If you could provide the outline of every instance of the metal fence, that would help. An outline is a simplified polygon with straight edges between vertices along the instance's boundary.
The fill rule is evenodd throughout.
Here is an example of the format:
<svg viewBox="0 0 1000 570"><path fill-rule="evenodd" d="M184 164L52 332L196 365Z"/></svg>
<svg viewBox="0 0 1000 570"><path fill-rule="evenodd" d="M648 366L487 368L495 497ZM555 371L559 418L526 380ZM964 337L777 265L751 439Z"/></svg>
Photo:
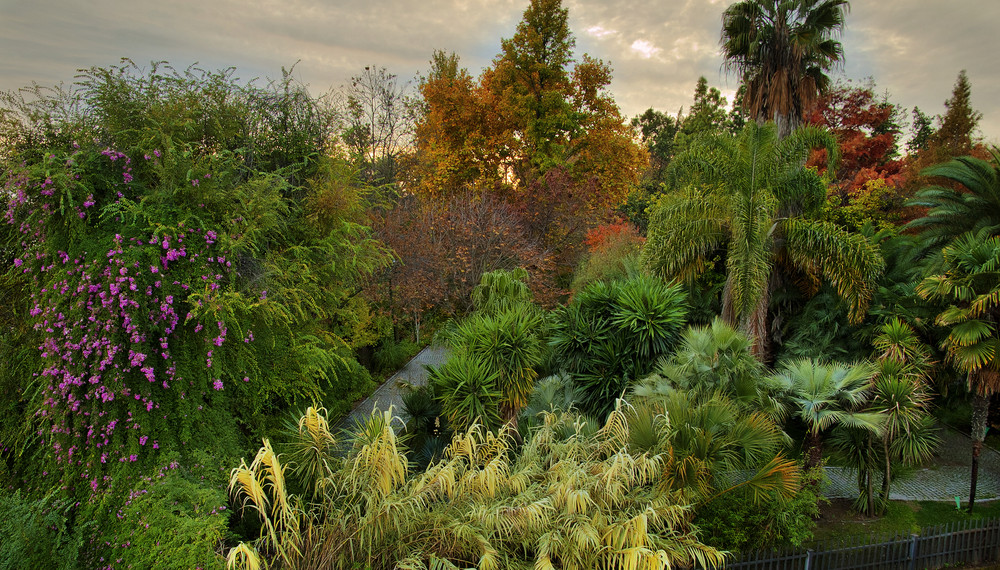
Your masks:
<svg viewBox="0 0 1000 570"><path fill-rule="evenodd" d="M800 549L750 554L725 566L729 570L913 570L933 569L961 564L981 564L1000 561L1000 519L982 519L955 522L922 529L920 534L905 535L901 534L876 537L860 536L848 541L828 542L808 550Z"/></svg>

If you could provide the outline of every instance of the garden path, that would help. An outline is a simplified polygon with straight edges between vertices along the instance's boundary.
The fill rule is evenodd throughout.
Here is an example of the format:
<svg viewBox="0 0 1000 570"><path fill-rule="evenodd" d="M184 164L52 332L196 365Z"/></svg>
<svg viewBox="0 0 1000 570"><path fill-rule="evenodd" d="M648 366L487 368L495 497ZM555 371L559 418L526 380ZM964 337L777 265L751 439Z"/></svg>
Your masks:
<svg viewBox="0 0 1000 570"><path fill-rule="evenodd" d="M382 411L392 406L394 415L400 415L404 406L399 388L400 383L406 383L418 386L425 384L427 380L426 365L440 366L447 359L448 349L442 346L431 345L421 351L402 368L380 385L370 397L360 403L347 415L340 422L337 427L344 429L352 427L359 421L369 417L376 406Z"/></svg>
<svg viewBox="0 0 1000 570"><path fill-rule="evenodd" d="M913 470L893 482L891 496L892 500L938 501L954 501L956 496L964 503L968 500L972 441L970 437L946 426L941 432L942 444L929 466ZM426 365L440 366L447 359L448 348L432 345L422 350L401 369L378 387L371 397L363 401L338 423L340 429L350 428L357 422L371 415L376 406L381 410L393 405L394 415L402 415L403 404L399 387L401 383L424 385L427 380ZM980 471L977 486L977 501L1000 499L1000 452L984 446L980 460ZM826 498L853 498L857 496L856 471L840 467L826 467L826 473L829 480L822 488Z"/></svg>
<svg viewBox="0 0 1000 570"><path fill-rule="evenodd" d="M968 499L970 488L970 476L972 449L972 438L948 427L943 427L940 434L942 441L937 453L926 467L918 468L893 481L890 498L894 500L935 501L954 502L956 495L964 505ZM984 446L980 458L980 466L977 487L977 501L1000 499L1000 452ZM830 482L823 488L826 498L857 498L856 471L838 467L826 467L826 473Z"/></svg>

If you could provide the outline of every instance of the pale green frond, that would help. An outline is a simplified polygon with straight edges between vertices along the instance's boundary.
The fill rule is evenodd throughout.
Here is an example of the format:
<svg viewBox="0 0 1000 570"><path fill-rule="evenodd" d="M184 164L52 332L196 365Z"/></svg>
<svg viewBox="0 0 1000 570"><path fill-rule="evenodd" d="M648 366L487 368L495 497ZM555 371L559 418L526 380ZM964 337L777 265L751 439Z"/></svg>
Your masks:
<svg viewBox="0 0 1000 570"><path fill-rule="evenodd" d="M799 219L787 219L782 225L787 241L786 248L791 261L808 273L825 277L836 287L838 294L850 303L850 318L858 323L863 317L877 280L884 270L884 261L876 247L862 235L849 233L828 222Z"/></svg>

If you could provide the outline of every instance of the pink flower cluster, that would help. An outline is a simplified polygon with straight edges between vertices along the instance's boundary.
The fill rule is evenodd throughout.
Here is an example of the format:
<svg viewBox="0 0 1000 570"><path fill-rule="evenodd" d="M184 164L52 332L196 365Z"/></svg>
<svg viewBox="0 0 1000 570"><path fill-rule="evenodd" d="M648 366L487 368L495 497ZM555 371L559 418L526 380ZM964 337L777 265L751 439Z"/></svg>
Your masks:
<svg viewBox="0 0 1000 570"><path fill-rule="evenodd" d="M126 238L117 233L101 251L47 249L46 237L50 227L65 223L57 218L63 193L81 188L74 158L79 150L64 160L52 155L47 159L57 173L42 178L23 172L6 177L8 206L4 219L20 229L26 254L13 261L34 283L30 315L43 340L39 348L43 363L43 406L39 412L45 426L38 434L50 447L54 458L61 464L82 466L85 473L107 463L130 463L159 448L154 425L165 425L172 410L161 408L161 402L183 400L185 392L223 392L223 380L209 370L213 350L224 350L229 329L220 312L221 292L233 270L220 250L218 233L183 226L158 228L152 235ZM92 187L78 210L86 225L86 212L99 205L102 195L121 202L133 182L131 160L123 153L107 148L99 153L121 169L121 178L108 188ZM205 352L207 365L199 369L195 362L176 360L175 351L194 346ZM202 333L204 322L215 323L216 334ZM172 393L174 385L186 387L184 392ZM100 481L95 477L88 480L95 489ZM253 334L239 332L244 341Z"/></svg>

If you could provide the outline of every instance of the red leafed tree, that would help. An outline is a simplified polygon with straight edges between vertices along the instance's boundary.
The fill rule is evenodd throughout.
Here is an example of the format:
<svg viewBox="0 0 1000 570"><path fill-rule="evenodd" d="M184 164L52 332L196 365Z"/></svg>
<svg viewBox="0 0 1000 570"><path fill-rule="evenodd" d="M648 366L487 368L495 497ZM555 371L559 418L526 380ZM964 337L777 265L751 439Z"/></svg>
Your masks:
<svg viewBox="0 0 1000 570"><path fill-rule="evenodd" d="M470 296L482 273L499 269L526 268L533 278L551 273L550 255L527 231L517 211L500 199L488 194L478 196L468 193L453 197L443 204L435 204L412 195L404 196L393 209L373 214L373 226L379 238L394 250L398 261L369 286L369 294L393 314L397 325L412 324L417 336L423 315L436 311L446 315L462 314L470 309ZM533 279L532 284L542 299L553 296L543 285L547 279Z"/></svg>
<svg viewBox="0 0 1000 570"><path fill-rule="evenodd" d="M584 240L590 254L607 249L608 247L621 241L626 241L640 245L645 242L645 239L640 233L636 226L624 220L619 219L595 227L587 231Z"/></svg>
<svg viewBox="0 0 1000 570"><path fill-rule="evenodd" d="M569 275L586 250L583 241L587 231L604 221L609 213L597 181L592 176L578 181L568 169L561 167L554 167L535 180L524 191L514 191L507 197L517 210L524 222L526 229L532 237L555 253L553 260L555 270L558 274Z"/></svg>
<svg viewBox="0 0 1000 570"><path fill-rule="evenodd" d="M809 124L825 127L835 134L840 145L841 159L834 177L836 190L845 204L849 195L862 189L869 181L880 178L885 180L888 186L897 186L902 179L901 173L903 164L898 155L898 145L901 132L897 119L900 112L898 107L888 102L887 98L876 96L874 82L868 82L864 87L841 82L826 93L819 101L807 118ZM806 165L824 169L827 159L825 150L816 150Z"/></svg>

